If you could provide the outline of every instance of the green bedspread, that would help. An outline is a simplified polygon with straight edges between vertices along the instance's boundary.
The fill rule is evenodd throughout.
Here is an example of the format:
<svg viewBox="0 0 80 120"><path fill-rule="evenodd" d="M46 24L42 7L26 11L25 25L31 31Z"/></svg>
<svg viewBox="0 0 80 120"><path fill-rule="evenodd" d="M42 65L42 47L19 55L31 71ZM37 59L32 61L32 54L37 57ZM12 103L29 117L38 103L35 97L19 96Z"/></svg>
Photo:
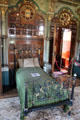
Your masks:
<svg viewBox="0 0 80 120"><path fill-rule="evenodd" d="M29 67L31 68L23 68L19 69L16 73L16 79L17 87L20 99L21 107L22 111L24 110L25 102L25 89L27 89L27 107L30 108L34 106L40 106L52 103L54 103L65 100L67 99L69 94L67 93L69 93L68 90L62 88L60 84L56 82L56 80L55 79L51 77L40 68L38 67L33 68Z"/></svg>

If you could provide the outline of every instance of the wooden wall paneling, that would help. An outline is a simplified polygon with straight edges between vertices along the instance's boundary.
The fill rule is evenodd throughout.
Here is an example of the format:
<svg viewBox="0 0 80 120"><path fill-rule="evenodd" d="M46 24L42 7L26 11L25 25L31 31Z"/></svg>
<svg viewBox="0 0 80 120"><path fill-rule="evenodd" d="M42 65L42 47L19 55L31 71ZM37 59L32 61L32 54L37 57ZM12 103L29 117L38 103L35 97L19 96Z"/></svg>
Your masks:
<svg viewBox="0 0 80 120"><path fill-rule="evenodd" d="M54 23L52 18L50 29L50 41L49 54L49 63L52 65L53 51L53 41L54 37L53 39L54 29Z"/></svg>
<svg viewBox="0 0 80 120"><path fill-rule="evenodd" d="M13 35L15 38L15 48L14 48L15 50L12 50L9 48L9 63L10 67L12 67L13 66L14 68L14 65L10 65L14 60L13 60L15 56L15 55L11 55L11 53L12 51L15 52L16 49L19 49L19 47L22 49L26 48L25 49L27 48L25 47L29 47L30 50L30 48L33 49L35 48L38 49L40 48L40 63L42 67L43 61L43 51L44 47L43 49L44 42L43 37L45 36L41 35L41 32L40 27L42 27L43 26L44 28L44 19L42 15L38 13L35 8L34 6L34 10L35 11L37 12L34 12L33 12L34 14L33 15L31 14L29 19L28 16L27 18L27 14L25 14L26 16L25 16L21 14L25 13L26 6L27 5L23 3L23 4L20 8L18 5L18 8L16 10L12 9L10 9L10 11L8 15L8 23L9 33L9 37L11 37ZM17 60L19 56L20 57L16 52L16 54ZM23 52L24 55L23 56L25 57L25 52ZM34 16L33 18L30 17ZM32 11L33 11L33 8L32 10L30 9ZM9 46L13 47L10 45L9 45ZM42 31L44 32L43 29ZM30 8L30 5L29 6Z"/></svg>
<svg viewBox="0 0 80 120"><path fill-rule="evenodd" d="M0 96L2 93L2 73L1 69L2 59L2 52L1 43L2 45L1 40L1 20L2 16L1 15L1 11L0 13Z"/></svg>
<svg viewBox="0 0 80 120"><path fill-rule="evenodd" d="M54 46L53 49L53 53L52 66L52 72L54 72L54 67L56 55L56 43L57 31L57 27L55 22L54 27L54 32L53 39L54 37L53 46Z"/></svg>
<svg viewBox="0 0 80 120"><path fill-rule="evenodd" d="M50 41L49 54L49 62L52 66L52 62L53 50L53 38L51 38Z"/></svg>
<svg viewBox="0 0 80 120"><path fill-rule="evenodd" d="M72 29L71 27L72 33L71 44L70 57L73 58L75 54L75 46L76 48L75 44L76 46L76 41L77 29L77 25L75 25L77 24L73 25Z"/></svg>
<svg viewBox="0 0 80 120"><path fill-rule="evenodd" d="M61 40L62 42L61 33L62 29L59 27L57 27L57 29L56 33L57 31L56 36L56 55L61 55Z"/></svg>
<svg viewBox="0 0 80 120"><path fill-rule="evenodd" d="M37 56L38 58L39 52L39 48L40 50L40 65L43 66L43 51L44 47L43 49L44 43L43 37L42 39L38 40L40 39L34 40L23 40L25 39L21 40L15 40L15 45L11 45L10 43L9 49L8 53L9 51L9 68L14 68L14 59L15 59L17 63L17 59L22 58L26 58L27 57L26 54L27 56L26 52L29 47L29 51L31 49L35 52L36 50L37 53L33 53L33 56L31 57L33 57ZM17 51L21 51L19 55L17 52Z"/></svg>
<svg viewBox="0 0 80 120"><path fill-rule="evenodd" d="M75 23L71 25L70 28L72 31L71 46L70 51L70 55L69 62L71 63L71 60L74 59L75 55L76 42L78 40L76 39L77 33L77 25L74 21L73 23ZM68 70L69 74L73 75L72 74L72 68L73 64L72 66L73 62L72 64L69 65L69 69Z"/></svg>
<svg viewBox="0 0 80 120"><path fill-rule="evenodd" d="M0 62L0 96L2 93L2 77L1 66L1 60Z"/></svg>
<svg viewBox="0 0 80 120"><path fill-rule="evenodd" d="M8 58L9 62L9 68L12 69L14 68L14 54L15 56L14 49L14 44L10 44L9 46L8 53L9 57L8 55L9 60Z"/></svg>

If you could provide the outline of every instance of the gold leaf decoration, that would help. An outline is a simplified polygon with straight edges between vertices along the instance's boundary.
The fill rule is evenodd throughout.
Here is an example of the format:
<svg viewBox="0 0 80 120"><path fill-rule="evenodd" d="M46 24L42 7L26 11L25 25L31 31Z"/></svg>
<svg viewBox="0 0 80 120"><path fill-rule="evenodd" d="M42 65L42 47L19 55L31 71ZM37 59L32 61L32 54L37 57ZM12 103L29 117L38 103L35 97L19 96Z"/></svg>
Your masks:
<svg viewBox="0 0 80 120"><path fill-rule="evenodd" d="M71 23L72 15L70 11L66 9L62 10L59 14L59 20L61 25L63 26L67 26Z"/></svg>
<svg viewBox="0 0 80 120"><path fill-rule="evenodd" d="M24 21L24 23L30 21L34 19L35 13L35 7L32 3L26 2L26 5L25 3L22 7L21 5L20 12L21 20L22 24Z"/></svg>

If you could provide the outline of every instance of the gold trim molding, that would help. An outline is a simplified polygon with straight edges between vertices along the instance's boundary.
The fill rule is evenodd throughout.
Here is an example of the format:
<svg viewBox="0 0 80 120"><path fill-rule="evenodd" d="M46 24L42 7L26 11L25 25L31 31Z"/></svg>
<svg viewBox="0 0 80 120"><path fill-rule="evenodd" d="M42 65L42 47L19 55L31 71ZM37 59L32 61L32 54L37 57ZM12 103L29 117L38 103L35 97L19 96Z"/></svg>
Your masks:
<svg viewBox="0 0 80 120"><path fill-rule="evenodd" d="M2 7L0 8L2 15L5 15L6 11L7 11L8 7Z"/></svg>

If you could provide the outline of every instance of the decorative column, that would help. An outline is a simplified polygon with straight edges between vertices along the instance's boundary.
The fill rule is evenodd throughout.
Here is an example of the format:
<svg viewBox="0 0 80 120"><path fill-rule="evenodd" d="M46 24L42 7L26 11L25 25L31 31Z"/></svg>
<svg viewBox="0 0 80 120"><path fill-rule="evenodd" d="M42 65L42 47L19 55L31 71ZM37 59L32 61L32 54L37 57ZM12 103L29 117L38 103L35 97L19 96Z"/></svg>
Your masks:
<svg viewBox="0 0 80 120"><path fill-rule="evenodd" d="M6 11L8 7L8 5L4 5L7 4L5 0L5 3L3 3L4 1L2 1L0 2L0 11L1 11L1 26L0 27L1 27L1 36L0 37L1 37L1 56L0 56L1 58L0 58L0 96L2 94L3 91L3 87L2 87L2 70L1 69L2 69L2 67L4 64L6 62L4 60L6 60L4 56L7 56L5 48L6 48L5 40L7 42L6 40L6 32L7 30L6 30L6 17L5 16L6 16ZM1 2L3 2L1 3ZM6 6L6 7L5 6Z"/></svg>
<svg viewBox="0 0 80 120"><path fill-rule="evenodd" d="M54 29L54 33L53 37L54 39L53 44L54 48L53 46L53 51L52 64L52 72L54 72L54 67L56 56L56 40L57 34L56 36L57 27L55 22Z"/></svg>
<svg viewBox="0 0 80 120"><path fill-rule="evenodd" d="M5 66L3 65L8 63L6 62L7 60L6 59L8 55L8 51L6 51L7 49L6 42L7 44L7 34L6 21L6 15L7 7L1 7L2 19L2 23L1 30L2 28L1 34L2 48L2 65Z"/></svg>
<svg viewBox="0 0 80 120"><path fill-rule="evenodd" d="M80 50L80 22L78 20L77 25L77 30L76 41L76 45L75 50L74 57L78 57L76 56L80 57L78 56L80 53L79 54Z"/></svg>
<svg viewBox="0 0 80 120"><path fill-rule="evenodd" d="M45 33L44 46L44 63L48 63L49 61L49 47L50 33L50 29L51 21L50 17L46 17L45 20Z"/></svg>

